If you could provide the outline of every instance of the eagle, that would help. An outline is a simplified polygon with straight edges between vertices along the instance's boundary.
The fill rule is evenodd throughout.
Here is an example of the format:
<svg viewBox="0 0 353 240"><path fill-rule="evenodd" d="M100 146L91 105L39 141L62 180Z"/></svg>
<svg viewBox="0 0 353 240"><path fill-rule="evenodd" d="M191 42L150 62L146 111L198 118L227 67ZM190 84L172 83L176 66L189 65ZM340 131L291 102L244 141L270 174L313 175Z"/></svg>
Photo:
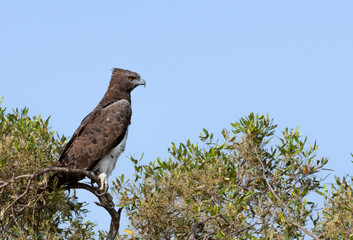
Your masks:
<svg viewBox="0 0 353 240"><path fill-rule="evenodd" d="M128 70L118 68L114 68L112 74L109 86L104 96L95 108L85 117L64 148L56 166L61 167L67 167L70 169L80 169L92 172L100 179L100 190L106 192L108 188L108 179L116 165L117 160L125 148L126 141L128 136L128 128L130 124L132 111L131 108L131 91L140 85L146 86L146 82L135 72ZM85 176L81 174L73 173L58 172L50 177L48 186L60 186L82 180Z"/></svg>

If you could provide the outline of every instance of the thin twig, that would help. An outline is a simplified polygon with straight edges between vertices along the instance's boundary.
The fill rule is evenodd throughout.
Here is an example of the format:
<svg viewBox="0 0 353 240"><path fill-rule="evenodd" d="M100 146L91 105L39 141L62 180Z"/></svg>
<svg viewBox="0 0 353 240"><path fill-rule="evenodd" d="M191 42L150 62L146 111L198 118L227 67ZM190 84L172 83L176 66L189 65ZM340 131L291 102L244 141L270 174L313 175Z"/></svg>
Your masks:
<svg viewBox="0 0 353 240"><path fill-rule="evenodd" d="M4 215L6 211L12 207L16 202L28 193L29 188L31 181L30 179L27 184L26 190L11 203L10 202L9 206L7 206L3 212L2 216L3 215ZM0 216L1 218L3 217L1 216Z"/></svg>

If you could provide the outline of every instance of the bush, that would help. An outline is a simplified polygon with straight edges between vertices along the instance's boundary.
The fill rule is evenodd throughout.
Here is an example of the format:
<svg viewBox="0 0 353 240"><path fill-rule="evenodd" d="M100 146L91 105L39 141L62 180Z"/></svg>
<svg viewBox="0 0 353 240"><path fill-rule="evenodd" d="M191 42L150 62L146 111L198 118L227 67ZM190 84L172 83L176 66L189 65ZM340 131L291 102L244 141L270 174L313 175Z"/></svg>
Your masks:
<svg viewBox="0 0 353 240"><path fill-rule="evenodd" d="M28 108L12 110L12 113L6 113L6 109L0 107L0 227L0 239L47 239L78 238L83 239L94 234L92 230L94 225L90 222L83 223L83 217L86 212L84 208L84 204L78 201L75 191L71 194L60 191L56 191L49 193L45 191L40 192L39 190L46 186L47 179L50 173L44 174L32 179L25 176L38 172L47 167L54 166L59 156L60 151L66 141L66 137L57 137L54 131L49 130L49 118L44 120L40 115L31 117L28 116Z"/></svg>
<svg viewBox="0 0 353 240"><path fill-rule="evenodd" d="M268 117L251 114L232 125L232 130L222 130L223 138L222 142L212 140L214 136L204 129L200 137L201 143L192 144L189 140L184 144L177 145L173 143L169 150L171 157L166 160L159 159L146 165L140 165L136 159L132 159L135 165L137 182L124 182L124 179L117 179L115 184L116 192L121 202L127 206L127 214L130 221L134 239L302 239L304 235L312 233L303 227L310 221L316 224L313 216L315 204L306 200L310 194L320 189L320 180L317 175L324 167L327 162L327 158L320 158L316 156L317 144L310 145L306 143L306 138L302 138L298 130L291 130L285 129L279 143L275 145L272 138L276 127Z"/></svg>

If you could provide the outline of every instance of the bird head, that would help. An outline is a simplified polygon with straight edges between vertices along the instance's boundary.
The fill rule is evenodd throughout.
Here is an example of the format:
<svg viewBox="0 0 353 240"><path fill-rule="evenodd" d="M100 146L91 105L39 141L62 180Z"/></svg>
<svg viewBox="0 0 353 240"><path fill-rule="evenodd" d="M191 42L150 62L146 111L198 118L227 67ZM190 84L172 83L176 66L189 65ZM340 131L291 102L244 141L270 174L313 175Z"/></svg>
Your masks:
<svg viewBox="0 0 353 240"><path fill-rule="evenodd" d="M146 84L145 80L141 78L141 77L138 73L123 69L118 68L114 68L113 70L112 77L111 79L112 83L116 84L123 88L129 90L127 91L131 91L135 88L140 85L142 85L146 86Z"/></svg>

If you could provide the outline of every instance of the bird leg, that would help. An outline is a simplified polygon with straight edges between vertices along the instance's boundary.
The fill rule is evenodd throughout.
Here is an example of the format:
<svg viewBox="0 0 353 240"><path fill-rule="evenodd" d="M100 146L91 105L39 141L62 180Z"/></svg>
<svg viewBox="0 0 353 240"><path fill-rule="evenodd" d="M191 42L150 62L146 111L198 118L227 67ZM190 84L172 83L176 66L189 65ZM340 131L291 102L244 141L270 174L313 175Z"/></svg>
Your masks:
<svg viewBox="0 0 353 240"><path fill-rule="evenodd" d="M99 189L104 192L107 192L108 188L108 177L106 173L101 173L101 175L100 173L98 177L100 180L100 187Z"/></svg>

